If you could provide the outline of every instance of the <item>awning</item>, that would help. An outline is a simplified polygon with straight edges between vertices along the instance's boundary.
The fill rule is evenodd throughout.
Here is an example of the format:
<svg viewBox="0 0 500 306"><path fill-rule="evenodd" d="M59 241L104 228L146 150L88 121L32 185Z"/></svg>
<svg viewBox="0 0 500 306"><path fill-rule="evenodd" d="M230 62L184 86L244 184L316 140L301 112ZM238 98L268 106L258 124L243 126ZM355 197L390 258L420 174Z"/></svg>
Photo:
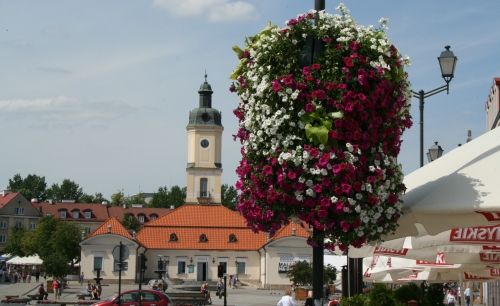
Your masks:
<svg viewBox="0 0 500 306"><path fill-rule="evenodd" d="M11 259L6 262L7 264L22 265L40 265L44 262L37 256L39 255L33 255L35 256L21 257L16 257Z"/></svg>

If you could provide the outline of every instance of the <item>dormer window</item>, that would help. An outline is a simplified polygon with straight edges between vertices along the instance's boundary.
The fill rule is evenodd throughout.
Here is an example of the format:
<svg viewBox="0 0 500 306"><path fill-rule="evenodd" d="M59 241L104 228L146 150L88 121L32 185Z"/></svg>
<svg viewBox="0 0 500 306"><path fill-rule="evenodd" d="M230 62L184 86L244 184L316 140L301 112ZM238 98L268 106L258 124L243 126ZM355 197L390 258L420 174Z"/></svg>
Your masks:
<svg viewBox="0 0 500 306"><path fill-rule="evenodd" d="M85 212L85 218L91 218L91 212L87 211L89 212Z"/></svg>
<svg viewBox="0 0 500 306"><path fill-rule="evenodd" d="M72 214L73 214L73 218L79 218L79 212L77 211L73 211Z"/></svg>
<svg viewBox="0 0 500 306"><path fill-rule="evenodd" d="M60 211L60 218L66 218L66 211Z"/></svg>
<svg viewBox="0 0 500 306"><path fill-rule="evenodd" d="M152 214L150 217L150 219L151 221L156 219L157 217L157 215L156 214Z"/></svg>
<svg viewBox="0 0 500 306"><path fill-rule="evenodd" d="M144 215L140 215L139 214L138 219L140 223L144 223L145 221L145 216Z"/></svg>
<svg viewBox="0 0 500 306"><path fill-rule="evenodd" d="M200 235L200 242L208 242L207 236L205 234L201 234L203 235Z"/></svg>
<svg viewBox="0 0 500 306"><path fill-rule="evenodd" d="M230 234L229 237L229 242L237 242L237 239L235 235L234 234Z"/></svg>
<svg viewBox="0 0 500 306"><path fill-rule="evenodd" d="M170 236L170 241L178 241L178 238L176 234L174 233L173 232Z"/></svg>

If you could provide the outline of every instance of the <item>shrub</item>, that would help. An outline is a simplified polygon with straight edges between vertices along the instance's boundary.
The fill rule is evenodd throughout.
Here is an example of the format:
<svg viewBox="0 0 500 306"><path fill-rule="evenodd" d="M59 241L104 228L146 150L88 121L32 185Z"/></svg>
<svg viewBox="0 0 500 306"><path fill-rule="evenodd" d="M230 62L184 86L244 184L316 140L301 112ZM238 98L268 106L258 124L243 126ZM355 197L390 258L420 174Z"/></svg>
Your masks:
<svg viewBox="0 0 500 306"><path fill-rule="evenodd" d="M343 298L340 302L340 306L365 306L367 299L365 295L359 294L361 295L354 295L348 298Z"/></svg>
<svg viewBox="0 0 500 306"><path fill-rule="evenodd" d="M415 300L420 302L422 297L421 288L417 284L413 283L408 283L397 289L394 293L395 298L398 300L402 301L406 301Z"/></svg>
<svg viewBox="0 0 500 306"><path fill-rule="evenodd" d="M374 306L396 306L399 304L396 300L392 291L384 284L376 283L372 285L372 289L368 295L368 300L369 300L367 305Z"/></svg>

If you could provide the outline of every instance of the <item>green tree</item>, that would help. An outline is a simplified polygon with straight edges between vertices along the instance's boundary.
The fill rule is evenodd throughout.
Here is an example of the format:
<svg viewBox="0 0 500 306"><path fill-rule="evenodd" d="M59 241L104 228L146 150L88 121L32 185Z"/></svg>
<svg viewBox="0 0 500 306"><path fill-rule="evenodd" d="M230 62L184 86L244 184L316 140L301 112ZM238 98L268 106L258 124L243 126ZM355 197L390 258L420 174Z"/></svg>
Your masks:
<svg viewBox="0 0 500 306"><path fill-rule="evenodd" d="M173 185L175 186L172 186L170 191L168 194L168 201L169 205L174 205L175 208L177 208L185 203L187 188L185 187L181 188L177 185Z"/></svg>
<svg viewBox="0 0 500 306"><path fill-rule="evenodd" d="M236 207L238 195L237 191L233 185L229 186L226 184L222 184L221 189L222 205L232 210L236 210Z"/></svg>
<svg viewBox="0 0 500 306"><path fill-rule="evenodd" d="M155 208L167 208L169 207L168 198L168 189L165 185L165 187L159 187L157 192L155 193L154 194L151 200L148 205L148 207Z"/></svg>
<svg viewBox="0 0 500 306"><path fill-rule="evenodd" d="M111 201L109 205L112 206L123 206L121 205L125 204L125 199L123 190L118 190L118 192L111 195Z"/></svg>
<svg viewBox="0 0 500 306"><path fill-rule="evenodd" d="M291 266L287 273L287 276L291 282L297 286L309 286L312 284L313 276L312 266L309 262L305 261L299 261L292 265Z"/></svg>
<svg viewBox="0 0 500 306"><path fill-rule="evenodd" d="M30 174L23 179L20 174L16 174L11 180L10 178L7 187L7 189L12 191L21 193L26 199L30 200L34 198L38 199L40 201L46 201L47 197L47 185L43 176L38 176L34 174Z"/></svg>
<svg viewBox="0 0 500 306"><path fill-rule="evenodd" d="M80 199L84 194L81 187L77 184L69 179L64 179L60 186L55 183L47 190L47 198L53 200L57 202L61 202L63 200L75 200L75 202L79 203Z"/></svg>
<svg viewBox="0 0 500 306"><path fill-rule="evenodd" d="M103 193L97 193L96 191L95 195L83 194L80 198L79 202L82 203L100 203L105 202L103 201L110 202L101 194Z"/></svg>
<svg viewBox="0 0 500 306"><path fill-rule="evenodd" d="M132 230L137 232L140 229L141 225L139 221L132 215L128 213L125 213L122 221L121 222L122 225L128 230Z"/></svg>
<svg viewBox="0 0 500 306"><path fill-rule="evenodd" d="M336 279L337 274L337 270L336 267L330 264L326 264L328 265L324 266L323 277L324 275L324 281L323 279L324 284L332 284Z"/></svg>
<svg viewBox="0 0 500 306"><path fill-rule="evenodd" d="M65 263L66 265L80 262L80 245L79 247L81 229L73 223L64 221L53 216L43 216L40 220L37 226L34 230L27 232L23 241L23 248L27 256L37 254L44 261L55 253L62 255L66 259Z"/></svg>
<svg viewBox="0 0 500 306"><path fill-rule="evenodd" d="M62 277L70 273L72 269L68 263L69 261L67 257L62 254L58 253L53 253L48 256L43 258L42 269L49 275L56 277Z"/></svg>
<svg viewBox="0 0 500 306"><path fill-rule="evenodd" d="M7 237L6 242L3 249L3 252L6 253L14 254L22 257L26 255L23 248L23 241L25 237L26 233L26 229L23 226L18 228L14 227L11 227L11 234Z"/></svg>
<svg viewBox="0 0 500 306"><path fill-rule="evenodd" d="M133 195L133 196L126 199L125 200L125 204L129 207L133 204L138 204L147 205L146 201L145 200L145 195L144 195L141 193Z"/></svg>

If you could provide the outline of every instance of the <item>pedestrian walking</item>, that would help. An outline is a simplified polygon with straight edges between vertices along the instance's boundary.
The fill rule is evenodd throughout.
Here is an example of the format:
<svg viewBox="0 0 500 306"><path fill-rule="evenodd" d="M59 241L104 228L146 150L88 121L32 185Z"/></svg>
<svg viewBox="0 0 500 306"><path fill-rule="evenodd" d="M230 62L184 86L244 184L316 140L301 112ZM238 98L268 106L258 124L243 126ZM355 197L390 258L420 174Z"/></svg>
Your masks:
<svg viewBox="0 0 500 306"><path fill-rule="evenodd" d="M36 282L38 283L39 282L40 272L38 268L37 271L35 273Z"/></svg>
<svg viewBox="0 0 500 306"><path fill-rule="evenodd" d="M80 284L83 284L84 278L84 274L85 273L81 272L80 280Z"/></svg>
<svg viewBox="0 0 500 306"><path fill-rule="evenodd" d="M54 279L53 284L53 288L55 299L58 299L59 293L59 284L57 280L58 279Z"/></svg>
<svg viewBox="0 0 500 306"><path fill-rule="evenodd" d="M291 290L290 288L286 288L284 294L285 294L277 304L277 306L297 306L297 304L296 304L291 296Z"/></svg>

